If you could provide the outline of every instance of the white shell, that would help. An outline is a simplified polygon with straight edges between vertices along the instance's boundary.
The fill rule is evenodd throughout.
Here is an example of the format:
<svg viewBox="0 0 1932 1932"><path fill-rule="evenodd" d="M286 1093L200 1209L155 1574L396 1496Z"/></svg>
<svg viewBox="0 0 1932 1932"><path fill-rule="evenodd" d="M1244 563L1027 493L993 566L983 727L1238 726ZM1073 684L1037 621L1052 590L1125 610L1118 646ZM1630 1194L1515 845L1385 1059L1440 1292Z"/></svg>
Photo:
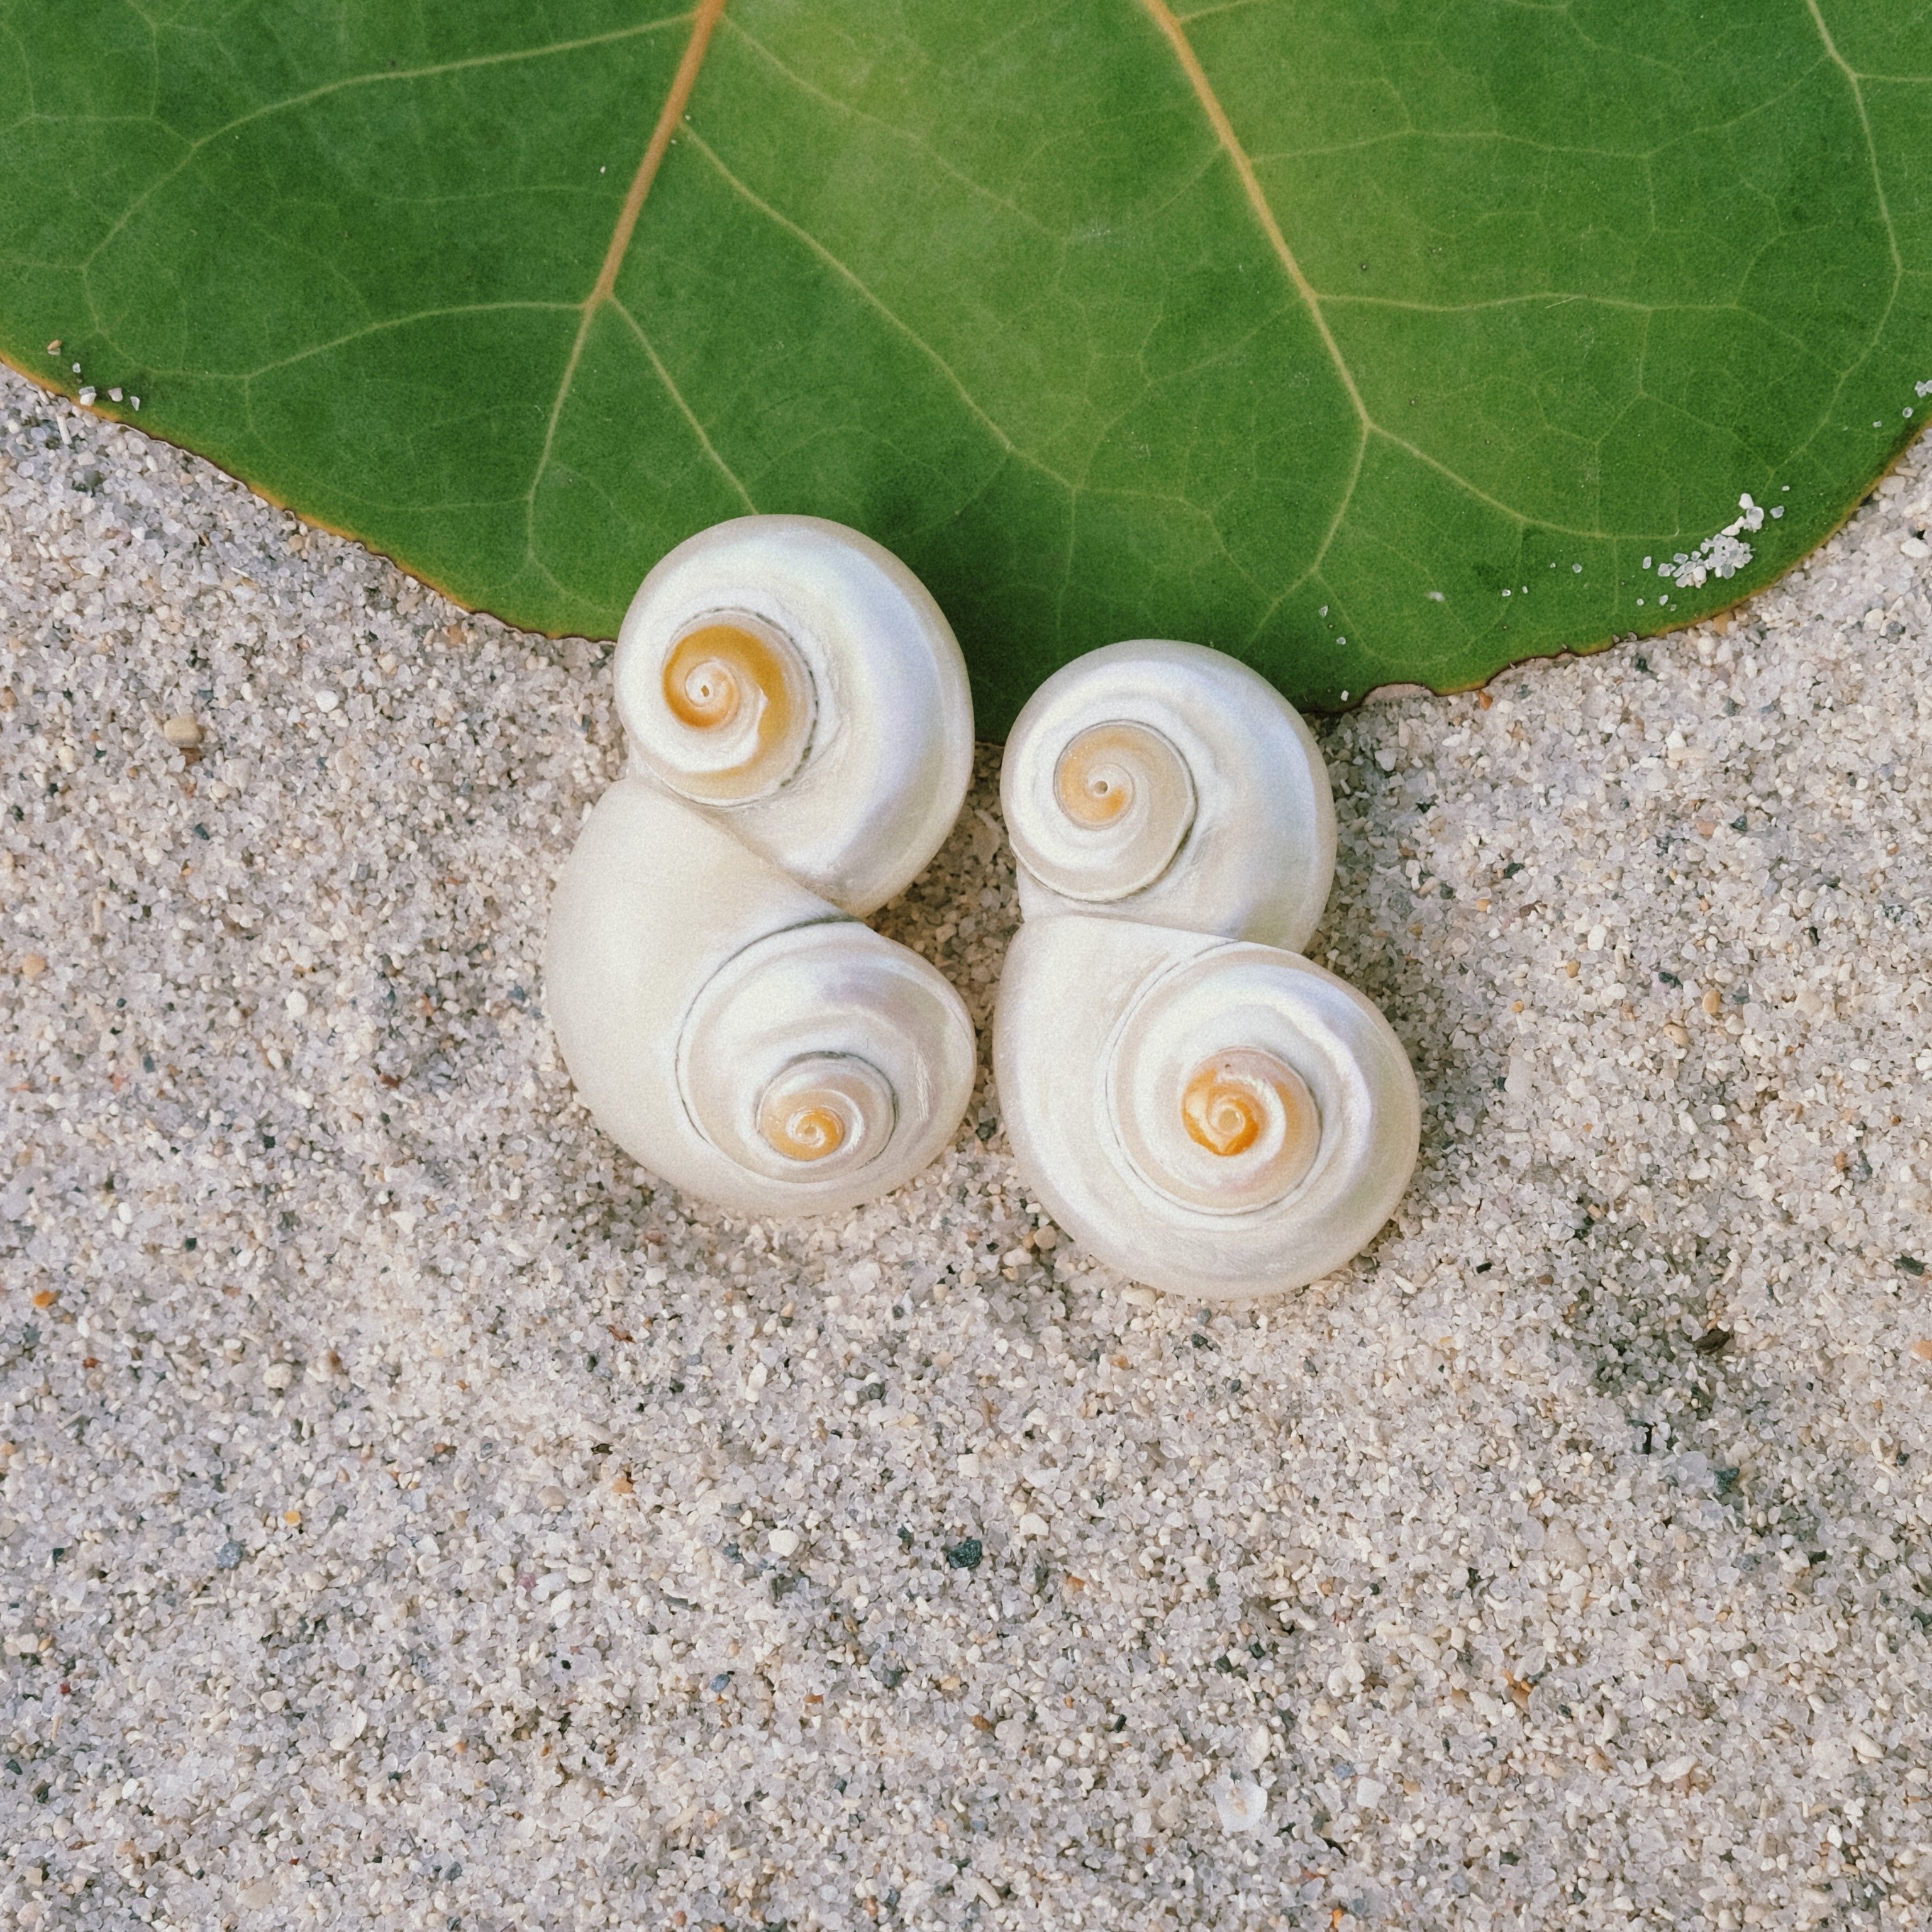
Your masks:
<svg viewBox="0 0 1932 1932"><path fill-rule="evenodd" d="M615 664L618 704L633 753L629 771L593 812L553 898L547 964L550 1012L567 1065L598 1124L644 1166L682 1190L745 1213L818 1213L868 1200L909 1179L951 1138L971 1091L974 1054L971 1024L956 992L930 964L856 922L923 869L957 819L970 776L973 740L970 692L957 643L932 597L899 561L860 533L816 518L770 515L721 524L676 548L646 578L625 618Z"/></svg>
<svg viewBox="0 0 1932 1932"><path fill-rule="evenodd" d="M1239 1299L1303 1286L1341 1265L1365 1246L1400 1201L1418 1154L1420 1112L1414 1078L1401 1045L1371 1002L1310 962L1276 948L1104 917L1069 914L1026 924L1010 949L1000 994L994 1042L994 1073L1016 1164L1055 1220L1110 1265L1150 1286L1219 1299ZM1231 1053L1272 1056L1298 1076L1318 1116L1318 1139L1298 1177L1270 1188L1267 1170L1278 1148L1278 1121L1266 1118L1250 1150L1217 1155L1188 1134L1184 1119L1184 1090L1203 1065Z"/></svg>
<svg viewBox="0 0 1932 1932"><path fill-rule="evenodd" d="M1017 887L1024 917L1077 911L1215 932L1298 950L1316 929L1332 881L1336 842L1332 795L1320 750L1298 712L1258 674L1226 655L1190 644L1144 640L1100 648L1057 671L1028 701L1009 738L1002 773L1002 806L1020 865ZM1112 772L1102 763L1089 776L1126 793L1126 807L1097 822L1080 823L1068 808L1068 776L1084 750L1102 745L1114 727Z"/></svg>
<svg viewBox="0 0 1932 1932"><path fill-rule="evenodd" d="M1236 661L1191 644L1142 640L1099 650L1055 674L1024 710L1007 747L1001 789L1026 922L1010 949L998 995L994 1063L1004 1116L1020 1172L1058 1221L1113 1267L1154 1286L1219 1299L1239 1299L1305 1285L1359 1252L1400 1200L1418 1152L1420 1104L1401 1044L1371 1002L1298 953L1319 921L1333 875L1336 826L1325 766L1306 724L1268 685Z"/></svg>
<svg viewBox="0 0 1932 1932"><path fill-rule="evenodd" d="M659 783L728 824L734 836L850 914L862 916L904 890L928 862L956 822L970 779L973 742L970 699L964 662L948 622L923 585L896 556L859 532L816 518L765 514L737 519L708 529L674 548L644 578L621 627L615 667L617 706L638 764ZM751 704L706 730L681 722L671 703L692 674L668 679L682 643L706 626L735 628L760 643L782 681L789 725L759 758Z"/></svg>
<svg viewBox="0 0 1932 1932"><path fill-rule="evenodd" d="M924 960L848 917L735 840L708 816L634 776L612 786L592 814L553 898L547 965L549 1016L580 1094L602 1127L642 1166L685 1191L745 1214L813 1214L855 1204L898 1186L934 1159L956 1131L973 1087L975 1046L970 1018L951 985ZM787 1158L782 1148L787 1112L839 1118L842 1137L818 1158Z"/></svg>

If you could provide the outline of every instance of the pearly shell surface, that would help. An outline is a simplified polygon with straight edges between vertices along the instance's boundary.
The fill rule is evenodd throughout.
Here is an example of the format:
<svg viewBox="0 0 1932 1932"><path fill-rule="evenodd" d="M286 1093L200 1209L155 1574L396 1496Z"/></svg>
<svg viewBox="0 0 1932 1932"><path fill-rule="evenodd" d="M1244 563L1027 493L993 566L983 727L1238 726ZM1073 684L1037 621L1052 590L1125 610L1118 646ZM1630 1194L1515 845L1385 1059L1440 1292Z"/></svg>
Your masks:
<svg viewBox="0 0 1932 1932"><path fill-rule="evenodd" d="M734 836L847 913L863 916L902 890L929 862L956 820L970 778L973 740L970 698L964 661L947 621L923 585L896 556L859 532L817 518L762 514L719 524L676 547L645 578L622 625L615 664L617 705L638 770L729 827Z"/></svg>
<svg viewBox="0 0 1932 1932"><path fill-rule="evenodd" d="M1058 672L1029 701L1008 744L1001 789L1025 922L1009 950L997 1003L994 1065L1005 1120L1019 1170L1058 1221L1111 1264L1152 1286L1221 1299L1242 1299L1305 1285L1360 1252L1400 1198L1418 1152L1420 1105L1413 1072L1396 1036L1370 1001L1298 954L1319 921L1333 875L1336 832L1325 766L1308 728L1270 686L1234 660L1193 645L1144 640L1100 649Z"/></svg>
<svg viewBox="0 0 1932 1932"><path fill-rule="evenodd" d="M682 1190L745 1214L814 1214L853 1205L896 1187L929 1162L950 1139L970 1094L975 1063L973 1029L962 1002L944 977L916 955L873 932L734 838L725 826L641 776L613 785L593 812L553 898L547 962L549 1015L579 1092L602 1128L640 1164Z"/></svg>
<svg viewBox="0 0 1932 1932"><path fill-rule="evenodd" d="M970 692L958 644L933 598L898 560L858 532L814 518L762 515L717 526L678 546L649 574L626 614L614 664L618 705L632 753L628 771L592 812L553 897L546 970L550 1016L572 1078L599 1125L644 1166L681 1189L744 1213L811 1214L851 1206L892 1190L928 1163L952 1136L970 1094L974 1032L959 996L932 965L857 922L916 877L946 836L963 803L974 748Z"/></svg>
<svg viewBox="0 0 1932 1932"><path fill-rule="evenodd" d="M1066 914L1024 925L1010 950L996 1020L994 1070L1016 1162L1054 1219L1100 1257L1134 1279L1171 1290L1233 1300L1303 1286L1342 1264L1366 1244L1402 1196L1420 1143L1420 1098L1407 1056L1384 1018L1365 998L1310 961L1274 947L1088 914Z"/></svg>
<svg viewBox="0 0 1932 1932"><path fill-rule="evenodd" d="M1100 648L1057 671L1028 701L1008 741L1000 785L1006 819L1020 864L1017 882L1022 914L1030 920L1072 911L1245 937L1295 951L1318 925L1333 878L1336 840L1332 795L1321 752L1300 715L1258 674L1226 655L1190 644L1143 640Z"/></svg>

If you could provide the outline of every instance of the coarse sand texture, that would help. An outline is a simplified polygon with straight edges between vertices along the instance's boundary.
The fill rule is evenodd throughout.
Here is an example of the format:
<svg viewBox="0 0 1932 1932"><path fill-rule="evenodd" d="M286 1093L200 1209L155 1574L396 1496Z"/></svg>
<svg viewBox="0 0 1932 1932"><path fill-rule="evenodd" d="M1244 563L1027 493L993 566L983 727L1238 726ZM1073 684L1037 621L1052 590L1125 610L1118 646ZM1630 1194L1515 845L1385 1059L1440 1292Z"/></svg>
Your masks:
<svg viewBox="0 0 1932 1932"><path fill-rule="evenodd" d="M981 1082L951 1149L895 1196L831 1222L744 1223L680 1198L622 1158L575 1103L544 1023L538 964L550 886L620 757L606 650L468 618L348 543L304 530L206 466L0 380L0 1927L1154 1928L1925 1926L1932 1918L1932 884L1929 457L1922 448L1808 568L1717 626L1507 674L1486 694L1394 699L1320 728L1341 820L1336 886L1310 952L1378 1003L1412 1057L1424 1101L1422 1162L1395 1219L1358 1261L1294 1298L1217 1313L1134 1288L1045 1223L1016 1180L983 1062L993 990L1017 914L991 751L941 857L878 921L960 986L980 1030Z"/></svg>

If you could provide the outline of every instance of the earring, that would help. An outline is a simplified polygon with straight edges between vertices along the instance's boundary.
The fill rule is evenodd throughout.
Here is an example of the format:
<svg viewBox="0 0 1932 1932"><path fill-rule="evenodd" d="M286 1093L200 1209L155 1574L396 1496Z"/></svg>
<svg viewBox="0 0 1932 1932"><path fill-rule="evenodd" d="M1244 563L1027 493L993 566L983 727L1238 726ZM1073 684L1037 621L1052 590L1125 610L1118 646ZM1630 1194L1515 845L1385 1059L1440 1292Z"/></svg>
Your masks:
<svg viewBox="0 0 1932 1932"><path fill-rule="evenodd" d="M970 692L960 650L938 604L904 565L862 534L820 519L768 514L724 523L680 544L644 580L622 624L614 664L617 707L632 752L628 770L594 808L554 895L546 958L550 1017L577 1088L601 1127L645 1168L684 1191L742 1213L810 1214L853 1205L892 1189L928 1163L952 1136L970 1094L975 1057L972 1025L957 992L930 964L858 922L907 886L928 862L958 815L970 776L973 736Z"/></svg>
<svg viewBox="0 0 1932 1932"><path fill-rule="evenodd" d="M1332 879L1336 842L1332 797L1320 751L1300 716L1260 676L1228 656L1190 644L1142 640L1099 649L1056 673L1025 706L1008 742L1002 772L1002 803L1016 856L1022 926L1010 949L997 999L994 1065L1004 1121L1019 1172L1057 1220L1112 1267L1154 1287L1229 1300L1304 1285L1352 1258L1388 1217L1406 1185L1419 1149L1420 1102L1401 1042L1370 1000L1298 953L1318 924Z"/></svg>

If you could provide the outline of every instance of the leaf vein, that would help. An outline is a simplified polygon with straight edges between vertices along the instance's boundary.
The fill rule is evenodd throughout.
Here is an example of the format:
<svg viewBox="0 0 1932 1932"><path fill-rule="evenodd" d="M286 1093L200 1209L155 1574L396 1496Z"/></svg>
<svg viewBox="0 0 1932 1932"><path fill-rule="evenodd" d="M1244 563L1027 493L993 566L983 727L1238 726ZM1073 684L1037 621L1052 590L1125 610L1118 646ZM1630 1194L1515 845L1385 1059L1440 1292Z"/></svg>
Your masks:
<svg viewBox="0 0 1932 1932"><path fill-rule="evenodd" d="M409 70L385 70L344 77L278 101L266 103L192 140L178 162L147 184L80 262L84 273L148 200L188 167L198 154L213 142L255 122L358 86L402 82L439 77L447 74L545 58L636 38L682 23L692 16L674 16L577 40L468 57Z"/></svg>
<svg viewBox="0 0 1932 1932"><path fill-rule="evenodd" d="M1300 296L1348 396L1364 429L1372 426L1372 419L1348 365L1328 326L1318 298L1291 249L1247 154L1181 24L1163 0L1139 0L1142 5L1167 41L1194 92L1215 137L1228 158L1256 218L1290 281Z"/></svg>
<svg viewBox="0 0 1932 1932"><path fill-rule="evenodd" d="M668 394L684 418L707 458L727 480L742 502L748 513L757 514L757 506L746 487L717 449L706 428L670 374L647 334L628 306L614 296L611 304L632 329Z"/></svg>
<svg viewBox="0 0 1932 1932"><path fill-rule="evenodd" d="M1877 206L1886 229L1894 271L1893 300L1904 272L1903 259L1884 184L1878 150L1862 90L1862 77L1840 54L1816 0L1804 0L1830 60L1840 68L1850 88L1862 128ZM1874 332L1875 338L1888 318L1892 302L1889 302Z"/></svg>
<svg viewBox="0 0 1932 1932"><path fill-rule="evenodd" d="M536 560L535 502L554 450L556 435L596 312L614 296L616 280L648 195L690 97L726 0L701 0L690 17L691 33L615 224L596 280L581 305L579 323L549 412L544 439L524 500L526 554Z"/></svg>
<svg viewBox="0 0 1932 1932"><path fill-rule="evenodd" d="M973 394L944 356L892 308L844 261L816 236L764 199L733 172L708 143L693 130L686 129L685 139L706 158L728 187L750 206L802 243L925 356L946 380L976 421L988 431L1008 454L1072 494L1076 486L1040 458L1021 447Z"/></svg>
<svg viewBox="0 0 1932 1932"><path fill-rule="evenodd" d="M838 112L878 128L903 141L914 150L926 156L940 171L978 196L1004 208L1040 234L1058 243L1062 239L1030 212L956 166L922 136L907 128L838 98L799 74L735 19L728 19L725 23L733 34L802 92Z"/></svg>
<svg viewBox="0 0 1932 1932"><path fill-rule="evenodd" d="M248 385L261 376L380 334L422 322L500 312L572 312L577 305L568 302L527 300L508 300L430 308L372 322L362 327L238 373L236 379ZM158 368L153 372L158 375L194 374L205 376L208 372Z"/></svg>

